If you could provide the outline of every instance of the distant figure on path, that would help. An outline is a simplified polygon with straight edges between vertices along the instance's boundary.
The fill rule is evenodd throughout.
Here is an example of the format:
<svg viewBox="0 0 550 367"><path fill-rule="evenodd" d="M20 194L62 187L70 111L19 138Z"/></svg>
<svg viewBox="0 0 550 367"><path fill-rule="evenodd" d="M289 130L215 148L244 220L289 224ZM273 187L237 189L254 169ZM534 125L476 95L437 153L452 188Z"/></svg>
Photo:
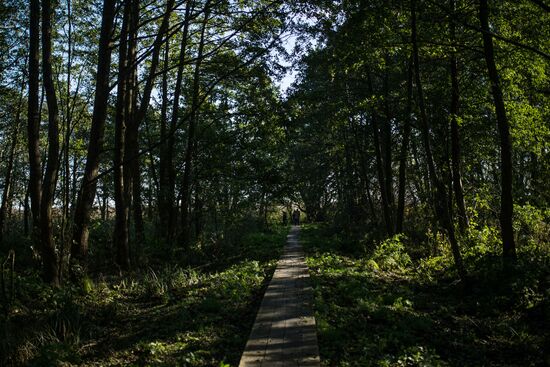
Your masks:
<svg viewBox="0 0 550 367"><path fill-rule="evenodd" d="M287 213L288 212L284 211L282 213L282 223L285 227L287 224Z"/></svg>
<svg viewBox="0 0 550 367"><path fill-rule="evenodd" d="M296 210L294 210L292 217L292 221L294 225L299 225L300 223L300 212L297 208Z"/></svg>

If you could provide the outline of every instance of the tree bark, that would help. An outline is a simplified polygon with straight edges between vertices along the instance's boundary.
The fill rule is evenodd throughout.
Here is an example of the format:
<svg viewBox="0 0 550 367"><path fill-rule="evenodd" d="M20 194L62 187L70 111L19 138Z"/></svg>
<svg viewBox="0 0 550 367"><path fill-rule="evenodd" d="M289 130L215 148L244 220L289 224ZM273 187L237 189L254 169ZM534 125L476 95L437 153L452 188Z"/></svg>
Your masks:
<svg viewBox="0 0 550 367"><path fill-rule="evenodd" d="M125 155L125 142L127 123L126 117L128 94L127 96L128 73L129 69L128 64L128 34L131 12L131 4L129 0L124 1L124 12L120 35L118 76L115 127L114 162L114 188L115 210L116 216L115 220L114 239L116 250L116 263L122 270L126 270L130 268L129 250L129 234L128 227L129 209L125 193L124 168L123 170Z"/></svg>
<svg viewBox="0 0 550 367"><path fill-rule="evenodd" d="M29 161L29 192L32 221L32 235L36 248L40 248L39 238L40 208L42 179L41 156L39 143L40 133L40 112L39 89L39 66L40 52L39 48L40 38L40 0L30 0L29 35L29 78L27 126Z"/></svg>
<svg viewBox="0 0 550 367"><path fill-rule="evenodd" d="M59 117L56 92L54 84L52 68L52 42L51 35L52 29L51 18L53 11L51 4L51 0L42 0L42 58L43 80L48 110L48 155L42 191L42 196L40 206L40 220L43 269L43 277L45 281L55 285L59 285L59 272L55 244L53 236L52 215L52 206L54 198L59 167Z"/></svg>
<svg viewBox="0 0 550 367"><path fill-rule="evenodd" d="M172 231L168 224L173 212L173 200L169 200L168 187L169 175L166 160L167 143L160 146L159 173L158 211L159 219L159 227L158 235L168 243L171 243ZM161 96L162 94L161 107L160 136L160 141L167 141L168 127L168 76L169 54L169 42L166 42L165 49L163 67L163 74L161 88Z"/></svg>
<svg viewBox="0 0 550 367"><path fill-rule="evenodd" d="M67 243L69 234L67 234L70 220L71 194L70 190L71 186L70 157L69 159L72 119L71 99L72 57L72 0L67 0L67 22L68 32L67 36L68 40L67 64L67 72L66 93L65 97L66 101L63 123L64 132L63 149L63 181L62 204L62 212L61 234L60 238L61 246L59 252L59 277L61 282L63 277L63 265L65 257L65 250ZM61 106L63 104L61 98Z"/></svg>
<svg viewBox="0 0 550 367"><path fill-rule="evenodd" d="M29 201L30 191L29 187L30 185L30 181L26 186L24 201L23 223L24 236L28 236L29 234L29 205Z"/></svg>
<svg viewBox="0 0 550 367"><path fill-rule="evenodd" d="M101 30L99 42L95 93L91 127L85 170L76 204L74 220L74 230L72 236L71 257L77 260L85 261L88 251L88 243L89 225L97 184L97 179L101 154L104 142L104 134L109 94L109 78L111 63L111 35L113 31L116 0L104 0L103 5Z"/></svg>
<svg viewBox="0 0 550 367"><path fill-rule="evenodd" d="M135 241L134 245L138 245L143 239L144 234L143 221L141 209L141 182L138 137L141 114L137 107L138 84L137 81L137 37L139 18L139 7L138 0L130 0L130 5L131 9L128 39L127 80L127 93L125 107L126 132L125 141L124 164L123 169L124 193L129 211L131 207L134 220L135 237ZM142 104L148 106L148 101L143 101ZM130 228L129 224L130 218L128 218L128 228Z"/></svg>
<svg viewBox="0 0 550 367"><path fill-rule="evenodd" d="M501 203L500 214L501 234L503 245L503 256L505 263L512 263L516 261L517 257L514 238L513 223L513 202L512 183L513 177L512 148L509 123L507 119L503 95L500 85L499 76L495 61L493 39L489 33L490 29L489 24L489 12L487 0L479 0L479 17L483 33L483 39L484 53L491 85L494 102L500 141L501 177Z"/></svg>

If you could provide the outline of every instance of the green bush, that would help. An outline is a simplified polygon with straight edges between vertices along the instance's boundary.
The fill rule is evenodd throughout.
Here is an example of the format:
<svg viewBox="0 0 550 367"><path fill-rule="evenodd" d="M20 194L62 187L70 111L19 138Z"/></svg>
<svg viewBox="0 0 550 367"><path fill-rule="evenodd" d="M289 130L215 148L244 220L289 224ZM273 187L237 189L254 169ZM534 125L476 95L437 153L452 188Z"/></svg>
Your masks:
<svg viewBox="0 0 550 367"><path fill-rule="evenodd" d="M500 255L502 250L500 232L498 228L491 226L485 225L480 227L470 226L467 230L463 240L462 253L465 258L477 259L483 256L492 254L495 255Z"/></svg>
<svg viewBox="0 0 550 367"><path fill-rule="evenodd" d="M379 243L373 253L372 258L380 268L388 270L405 270L411 263L410 257L405 250L405 246L403 242L406 237L402 234L398 234Z"/></svg>
<svg viewBox="0 0 550 367"><path fill-rule="evenodd" d="M543 209L537 208L529 204L521 206L519 205L514 205L514 228L516 236L516 240L520 248L525 246L532 249L550 251L550 209Z"/></svg>

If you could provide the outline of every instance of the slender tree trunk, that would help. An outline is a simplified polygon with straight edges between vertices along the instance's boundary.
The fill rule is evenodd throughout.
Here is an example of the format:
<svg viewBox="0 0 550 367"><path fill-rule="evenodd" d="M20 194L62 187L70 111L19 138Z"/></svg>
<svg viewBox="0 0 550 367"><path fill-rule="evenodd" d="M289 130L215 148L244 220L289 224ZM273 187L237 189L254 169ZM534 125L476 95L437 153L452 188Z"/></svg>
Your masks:
<svg viewBox="0 0 550 367"><path fill-rule="evenodd" d="M368 205L374 220L376 223L378 215L374 214L377 212L375 210L371 192L371 187L370 180L368 176L368 165L366 151L367 132L367 128L361 128L361 138L362 144L358 144L358 147L360 147L361 164L362 172L363 170L364 183L367 200Z"/></svg>
<svg viewBox="0 0 550 367"><path fill-rule="evenodd" d="M101 30L99 44L96 80L96 87L90 135L85 170L76 204L74 219L74 230L72 236L71 256L75 259L83 260L87 257L89 226L90 218L97 185L97 177L99 169L100 157L103 148L105 124L106 120L109 92L109 78L111 63L111 36L113 29L116 0L104 0L103 5Z"/></svg>
<svg viewBox="0 0 550 367"><path fill-rule="evenodd" d="M70 159L69 160L72 117L71 99L72 57L72 0L67 0L68 45L67 60L67 65L66 102L63 126L64 130L63 153L63 173L62 212L61 235L61 245L59 253L59 277L61 282L63 278L63 267L65 256L65 250L68 239L68 230L70 218L71 194L70 190L71 184Z"/></svg>
<svg viewBox="0 0 550 367"><path fill-rule="evenodd" d="M45 90L48 109L48 155L42 191L42 195L40 207L40 221L42 249L43 273L44 280L55 285L59 284L59 272L54 240L53 236L52 213L52 207L56 186L57 176L59 168L59 120L57 100L53 77L52 66L52 42L51 35L52 29L51 18L53 11L51 4L51 0L42 0L42 55L43 81Z"/></svg>
<svg viewBox="0 0 550 367"><path fill-rule="evenodd" d="M468 225L468 220L464 198L461 173L460 165L461 157L460 139L458 122L459 104L459 93L458 70L458 65L456 51L452 50L450 57L451 91L451 104L450 109L451 119L450 123L451 133L451 151L452 187L454 192L458 211L459 227L463 233ZM453 21L449 21L451 43L456 44L456 26ZM453 14L456 6L454 0L450 0L450 7Z"/></svg>
<svg viewBox="0 0 550 367"><path fill-rule="evenodd" d="M381 154L379 133L379 129L378 125L377 116L372 116L373 140L375 150L377 171L380 191L383 210L384 219L386 230L387 235L391 236L393 233L393 226L391 217L392 217L387 195L384 172L384 169Z"/></svg>
<svg viewBox="0 0 550 367"><path fill-rule="evenodd" d="M394 205L393 184L392 155L392 131L391 127L392 123L392 117L389 100L390 99L389 86L389 72L388 70L390 62L390 57L386 54L385 59L386 66L384 72L384 79L383 83L384 87L384 111L386 119L386 123L382 127L382 141L384 173L384 181L389 213L391 219L392 231L393 232Z"/></svg>
<svg viewBox="0 0 550 367"><path fill-rule="evenodd" d="M29 37L29 80L27 125L29 160L29 195L31 204L32 226L33 227L32 234L36 248L40 248L40 228L40 210L42 178L41 158L39 141L40 135L40 110L39 87L39 79L40 73L39 68L40 52L39 48L40 38L40 0L30 0Z"/></svg>
<svg viewBox="0 0 550 367"><path fill-rule="evenodd" d="M23 87L20 92L19 100L17 106L15 120L11 136L11 140L9 149L6 169L2 196L2 200L0 206L0 245L2 244L6 218L9 211L11 199L11 194L13 182L13 174L15 157L21 122L21 114L23 98Z"/></svg>
<svg viewBox="0 0 550 367"><path fill-rule="evenodd" d="M408 66L407 89L407 114L405 118L403 129L403 135L400 155L399 176L398 201L397 209L396 228L396 233L400 233L403 231L403 227L405 203L406 179L408 149L411 130L412 109L413 89L413 63L412 56Z"/></svg>
<svg viewBox="0 0 550 367"><path fill-rule="evenodd" d="M344 132L344 168L343 166L344 186L343 190L344 192L344 201L346 204L346 210L348 218L347 220L347 224L350 225L357 219L354 214L354 199L355 195L354 194L353 173L351 151L348 140L348 134ZM345 126L343 129L346 130Z"/></svg>
<svg viewBox="0 0 550 367"><path fill-rule="evenodd" d="M193 3L192 1L188 1L186 5L185 15L179 52L179 61L173 98L173 103L169 128L167 143L161 147L160 166L160 179L159 210L164 213L159 215L161 226L166 229L166 240L170 245L173 240L176 232L177 204L175 198L175 182L176 174L173 162L176 128L179 117L180 99L182 93L182 89L184 70L184 61L186 54L190 21Z"/></svg>
<svg viewBox="0 0 550 367"><path fill-rule="evenodd" d="M116 215L115 222L114 239L116 250L116 262L121 269L126 270L130 268L129 249L129 232L128 227L129 209L125 193L125 188L127 184L124 180L125 141L127 125L126 117L127 107L127 86L129 68L128 65L128 31L130 22L131 10L131 4L130 0L124 1L124 13L120 35L118 76L115 127L114 166L114 189L115 209Z"/></svg>
<svg viewBox="0 0 550 367"><path fill-rule="evenodd" d="M374 108L371 116L373 133L373 139L376 161L376 165L381 199L386 230L387 235L391 236L393 232L392 216L387 195L384 173L384 168L382 160L382 156L380 142L380 137L378 121L378 116ZM368 78L369 87L371 94L375 92L374 91L370 74L369 73Z"/></svg>
<svg viewBox="0 0 550 367"><path fill-rule="evenodd" d="M29 235L29 210L30 210L29 206L29 202L30 188L29 190L30 183L26 185L26 187L24 200L24 204L23 223L24 235L27 236Z"/></svg>
<svg viewBox="0 0 550 367"><path fill-rule="evenodd" d="M375 216L375 212L372 203L368 178L366 160L364 152L364 148L361 143L362 139L361 140L362 135L353 116L350 116L348 120L353 138L354 150L354 155L358 162L358 171L361 182L360 187L360 195L359 197L363 213L367 215L367 206L370 211L371 216ZM351 107L351 102L348 97L348 106Z"/></svg>
<svg viewBox="0 0 550 367"><path fill-rule="evenodd" d="M123 173L124 191L127 206L132 209L134 217L135 241L134 245L141 243L143 239L143 222L141 208L141 194L140 187L141 183L140 170L140 160L138 157L139 148L138 144L139 122L140 114L137 109L137 96L138 92L137 73L137 29L139 21L139 5L137 0L130 0L131 11L128 39L128 57L127 62L128 66L127 93L125 110L126 129Z"/></svg>
<svg viewBox="0 0 550 367"><path fill-rule="evenodd" d="M159 173L159 193L158 202L159 228L158 235L168 243L170 242L172 232L168 224L172 215L173 205L168 196L168 184L169 176L166 159L166 144L162 144L160 148ZM163 74L161 88L161 96L162 94L161 107L160 136L160 141L167 141L168 113L168 76L169 54L169 42L166 42L165 49L163 67Z"/></svg>
<svg viewBox="0 0 550 367"><path fill-rule="evenodd" d="M199 180L197 180L195 184L194 210L195 230L195 235L197 238L201 236L203 229L203 207L202 192L202 188Z"/></svg>
<svg viewBox="0 0 550 367"><path fill-rule="evenodd" d="M493 95L494 102L500 141L501 175L501 205L500 214L501 234L503 245L503 256L505 264L514 263L517 258L514 236L513 225L513 203L512 182L513 178L512 147L510 135L510 127L507 119L503 96L499 80L499 76L495 61L493 40L490 34L489 19L489 12L487 0L479 0L479 18L483 32L483 38L484 52Z"/></svg>
<svg viewBox="0 0 550 367"><path fill-rule="evenodd" d="M127 156L133 158L128 167L127 176L127 182L132 182L132 192L134 221L136 237L136 243L143 243L144 235L144 228L142 208L140 161L137 157L139 152L139 128L146 115L148 108L162 49L163 42L169 43L169 39L165 39L169 26L169 20L174 7L175 0L168 0L159 30L154 40L151 64L142 97L139 109L137 107L137 65L135 65L137 41L137 29L139 22L139 1L133 0L132 31L130 53L129 57L132 68L132 77L134 87L132 89L132 111L127 133Z"/></svg>
<svg viewBox="0 0 550 367"><path fill-rule="evenodd" d="M209 18L210 11L209 6L209 0L207 0L204 10L204 17L201 28L201 31L194 73L192 101L191 108L191 117L189 123L187 145L185 156L185 164L182 185L182 216L181 220L182 226L182 231L181 242L184 247L188 246L190 241L189 230L189 209L190 191L193 160L196 147L195 132L198 121L199 96L200 90L200 76L205 39L206 29Z"/></svg>
<svg viewBox="0 0 550 367"><path fill-rule="evenodd" d="M454 228L450 214L445 186L437 175L432 153L430 139L430 128L424 103L422 86L419 67L419 61L417 37L416 12L416 0L411 0L411 26L412 30L411 35L413 50L414 71L417 90L418 103L420 108L420 118L422 138L427 160L429 177L432 184L433 196L436 213L438 219L447 233L456 266L460 277L464 282L467 278L455 233Z"/></svg>

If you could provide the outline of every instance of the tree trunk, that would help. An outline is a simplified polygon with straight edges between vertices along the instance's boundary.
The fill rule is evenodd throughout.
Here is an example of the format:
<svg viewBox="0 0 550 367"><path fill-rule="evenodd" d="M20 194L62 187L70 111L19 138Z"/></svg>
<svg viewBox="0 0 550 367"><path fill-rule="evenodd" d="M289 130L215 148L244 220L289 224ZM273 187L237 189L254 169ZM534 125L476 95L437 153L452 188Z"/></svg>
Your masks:
<svg viewBox="0 0 550 367"><path fill-rule="evenodd" d="M39 89L39 66L40 52L39 48L40 38L40 0L30 0L29 37L29 80L27 125L29 160L29 195L31 204L32 226L32 235L36 248L40 248L39 238L40 210L42 178L41 158L39 141L40 135L40 112Z"/></svg>
<svg viewBox="0 0 550 367"><path fill-rule="evenodd" d="M2 244L6 218L9 211L11 199L11 195L13 180L14 162L21 122L21 114L23 98L23 87L20 92L19 100L16 109L15 121L11 135L11 140L9 149L6 169L2 196L2 200L0 206L0 245Z"/></svg>
<svg viewBox="0 0 550 367"><path fill-rule="evenodd" d="M114 162L114 188L115 210L116 216L115 220L114 241L116 249L116 261L118 265L122 270L126 270L130 268L129 250L129 232L128 227L129 209L125 193L126 184L124 178L125 141L127 124L126 118L128 94L127 96L128 66L128 33L131 11L131 5L129 0L124 1L124 13L120 35L118 76L115 127Z"/></svg>
<svg viewBox="0 0 550 367"><path fill-rule="evenodd" d="M23 106L23 100L26 83L24 72L22 72L22 78L17 105L15 108L16 114L13 129L11 135L11 140L8 155L8 160L5 174L4 185L4 189L2 195L2 200L0 206L0 244L2 243L6 220L12 208L12 188L14 180L14 166L17 150L17 145L21 127L21 117ZM25 61L25 67L26 67L28 60L27 58Z"/></svg>
<svg viewBox="0 0 550 367"><path fill-rule="evenodd" d="M384 180L387 202L389 213L391 220L390 224L392 227L392 234L393 232L394 201L393 188L392 152L392 133L391 128L392 122L392 118L389 101L390 96L389 91L389 74L388 70L390 61L389 55L385 54L385 65L383 86L384 88L384 110L386 121L381 130L382 132L382 137L381 146L383 150Z"/></svg>
<svg viewBox="0 0 550 367"><path fill-rule="evenodd" d="M417 37L416 12L416 0L411 0L411 38L413 49L413 56L414 70L418 101L420 109L420 113L421 133L427 161L429 178L431 182L435 209L438 220L446 231L449 239L453 256L460 278L464 281L466 280L466 274L463 263L450 214L445 186L438 176L436 170L431 149L430 136L430 128L424 103L422 86L419 67L419 61Z"/></svg>
<svg viewBox="0 0 550 367"><path fill-rule="evenodd" d="M182 87L184 70L184 61L186 54L190 21L193 3L192 1L188 1L186 5L185 16L179 53L179 61L173 98L173 103L170 123L169 127L168 138L161 148L159 181L160 187L159 200L159 204L161 227L165 228L166 240L170 244L174 238L176 231L177 205L175 198L175 180L176 174L173 162L175 138L176 127L179 116L180 99L182 91Z"/></svg>
<svg viewBox="0 0 550 367"><path fill-rule="evenodd" d="M64 115L63 124L64 132L63 137L63 181L62 204L62 213L61 234L60 238L61 246L59 252L59 277L61 282L63 278L63 267L65 256L65 251L68 240L68 230L70 218L71 196L70 188L71 184L70 159L69 160L72 117L71 101L72 55L72 0L67 0L67 24L68 32L67 36L68 40L67 65L66 99L65 111Z"/></svg>
<svg viewBox="0 0 550 367"><path fill-rule="evenodd" d="M24 236L28 236L29 234L29 199L30 191L29 187L30 185L30 181L26 186L24 201L23 223Z"/></svg>
<svg viewBox="0 0 550 367"><path fill-rule="evenodd" d="M494 56L494 47L489 25L489 12L487 0L480 0L479 16L482 29L484 31L483 36L484 53L491 85L494 102L500 141L501 175L501 205L500 214L501 234L503 245L503 256L505 263L513 263L517 258L514 236L513 225L513 204L512 181L513 177L512 152L512 147L510 135L510 127L507 119L503 96L499 81L499 77Z"/></svg>
<svg viewBox="0 0 550 367"><path fill-rule="evenodd" d="M460 166L461 156L459 129L458 123L459 103L459 98L458 65L456 51L452 50L450 57L451 91L451 104L450 109L451 119L450 123L451 133L451 154L452 186L455 196L458 213L458 221L461 232L464 232L468 224L468 220L464 198ZM449 21L451 43L454 45L456 42L456 26L453 21ZM455 10L455 0L450 0L450 7L453 14Z"/></svg>
<svg viewBox="0 0 550 367"><path fill-rule="evenodd" d="M384 170L381 153L378 118L375 108L377 107L373 107L372 116L371 115L373 134L373 139L376 161L376 165L381 199L386 230L386 234L390 237L393 233L392 216L388 200L384 174ZM373 95L374 91L370 74L369 73L368 80L370 93Z"/></svg>
<svg viewBox="0 0 550 367"><path fill-rule="evenodd" d="M407 91L407 114L404 121L402 142L400 154L399 177L398 199L396 223L396 233L400 233L403 231L403 227L405 203L406 179L406 172L408 151L411 129L412 110L413 88L413 63L412 56L408 66Z"/></svg>
<svg viewBox="0 0 550 367"><path fill-rule="evenodd" d="M132 212L134 216L135 241L134 246L142 242L144 234L143 222L141 208L141 192L140 188L141 182L138 137L141 114L137 109L137 97L138 93L137 72L137 29L139 21L139 7L138 0L131 0L130 3L131 10L128 40L128 53L127 90L125 118L127 126L125 140L124 164L123 168L124 194L126 198L126 203L128 207L133 209ZM146 102L148 107L148 101L142 101L143 106Z"/></svg>
<svg viewBox="0 0 550 367"><path fill-rule="evenodd" d="M159 219L158 235L166 241L164 242L171 243L172 233L169 223L173 210L173 200L169 200L168 187L169 175L166 160L166 152L168 143L167 141L168 113L168 76L169 54L169 41L165 46L165 51L163 65L163 74L161 88L161 96L162 94L161 104L160 140L167 143L162 144L160 148L159 173L158 213Z"/></svg>
<svg viewBox="0 0 550 367"><path fill-rule="evenodd" d="M97 185L97 177L99 169L100 157L103 148L105 124L106 120L109 92L109 78L111 63L111 36L113 29L116 0L104 0L103 5L101 30L99 44L95 94L91 128L85 170L76 204L74 220L74 228L72 239L71 255L73 259L85 260L87 256L89 227L90 218Z"/></svg>
<svg viewBox="0 0 550 367"><path fill-rule="evenodd" d="M379 185L380 191L383 210L384 220L386 228L386 232L389 237L393 234L393 230L392 217L389 203L386 189L387 187L385 183L384 169L381 154L379 132L377 117L373 115L372 118L373 138L373 142L375 147L376 163Z"/></svg>
<svg viewBox="0 0 550 367"><path fill-rule="evenodd" d="M139 108L137 108L137 65L135 65L137 41L137 31L139 16L139 1L135 0L132 3L132 26L131 45L129 49L129 62L132 66L131 79L133 80L132 97L132 112L128 115L130 116L127 133L127 157L132 159L128 166L126 182L132 182L132 196L135 232L136 234L136 243L141 243L144 239L144 228L142 208L140 161L137 157L139 153L139 128L145 117L148 109L151 95L154 85L156 73L159 63L163 42L169 43L168 39L164 39L169 26L169 20L174 7L175 0L168 0L159 30L154 40L152 53L151 64Z"/></svg>
<svg viewBox="0 0 550 367"><path fill-rule="evenodd" d="M51 19L53 11L51 7L51 0L42 0L42 58L43 80L47 103L48 111L48 154L46 168L44 178L40 208L40 220L42 251L43 273L44 280L55 285L59 284L59 272L55 244L53 236L52 213L52 207L56 186L57 177L59 166L59 120L57 100L53 77L52 66L52 43L51 34L52 30Z"/></svg>
<svg viewBox="0 0 550 367"><path fill-rule="evenodd" d="M188 246L190 241L189 220L189 210L190 190L193 160L196 148L195 133L196 127L198 120L199 96L200 90L200 76L203 54L205 40L206 28L208 21L210 12L209 5L209 0L207 0L204 10L204 17L201 28L201 31L194 73L192 101L191 108L191 116L189 123L187 138L187 145L185 155L185 164L182 185L182 216L181 220L182 226L182 231L181 242L184 247Z"/></svg>
<svg viewBox="0 0 550 367"><path fill-rule="evenodd" d="M197 238L201 236L203 229L203 211L202 188L200 184L200 180L197 180L195 185L194 210L195 234Z"/></svg>

